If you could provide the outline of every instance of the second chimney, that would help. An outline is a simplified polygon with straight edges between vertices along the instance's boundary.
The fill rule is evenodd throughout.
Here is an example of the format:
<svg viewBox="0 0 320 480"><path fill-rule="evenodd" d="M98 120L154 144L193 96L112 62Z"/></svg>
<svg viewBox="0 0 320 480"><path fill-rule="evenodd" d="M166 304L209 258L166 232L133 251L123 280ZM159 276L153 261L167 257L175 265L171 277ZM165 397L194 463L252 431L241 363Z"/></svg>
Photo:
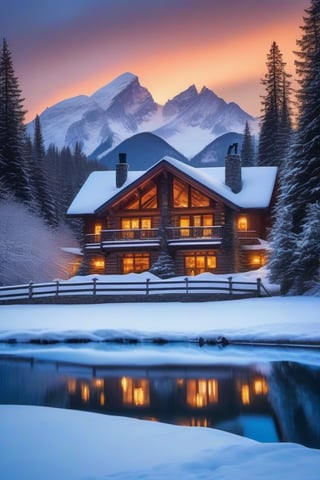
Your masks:
<svg viewBox="0 0 320 480"><path fill-rule="evenodd" d="M127 179L128 167L128 165L126 161L126 153L119 153L119 161L116 165L116 187L119 188L124 184Z"/></svg>
<svg viewBox="0 0 320 480"><path fill-rule="evenodd" d="M233 193L239 193L242 188L242 181L241 162L241 158L239 154L237 154L237 144L233 144L229 149L225 161L225 181L226 185L230 187ZM235 154L232 153L232 147L235 147Z"/></svg>

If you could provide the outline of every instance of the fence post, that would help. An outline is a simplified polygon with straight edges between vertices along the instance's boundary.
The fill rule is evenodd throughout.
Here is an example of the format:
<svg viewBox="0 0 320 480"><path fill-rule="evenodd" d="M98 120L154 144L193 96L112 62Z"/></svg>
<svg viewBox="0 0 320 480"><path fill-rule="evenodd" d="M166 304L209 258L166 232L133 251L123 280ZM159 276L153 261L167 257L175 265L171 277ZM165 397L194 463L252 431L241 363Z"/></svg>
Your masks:
<svg viewBox="0 0 320 480"><path fill-rule="evenodd" d="M98 280L97 278L94 278L92 279L93 283L93 296L97 295L96 294L97 280Z"/></svg>
<svg viewBox="0 0 320 480"><path fill-rule="evenodd" d="M59 280L57 280L56 283L56 293L55 294L57 298L59 295Z"/></svg>
<svg viewBox="0 0 320 480"><path fill-rule="evenodd" d="M186 277L185 276L186 290L186 294L190 293L189 292L188 282L188 278Z"/></svg>
<svg viewBox="0 0 320 480"><path fill-rule="evenodd" d="M261 294L261 278L257 278L257 294L260 298Z"/></svg>
<svg viewBox="0 0 320 480"><path fill-rule="evenodd" d="M229 288L229 293L231 297L233 292L232 281L232 276L230 276L229 278L228 276Z"/></svg>
<svg viewBox="0 0 320 480"><path fill-rule="evenodd" d="M29 299L31 299L33 295L33 283L31 280L29 283L29 292L28 296L29 294Z"/></svg>
<svg viewBox="0 0 320 480"><path fill-rule="evenodd" d="M150 294L149 293L149 288L150 280L148 277L146 280L146 295Z"/></svg>

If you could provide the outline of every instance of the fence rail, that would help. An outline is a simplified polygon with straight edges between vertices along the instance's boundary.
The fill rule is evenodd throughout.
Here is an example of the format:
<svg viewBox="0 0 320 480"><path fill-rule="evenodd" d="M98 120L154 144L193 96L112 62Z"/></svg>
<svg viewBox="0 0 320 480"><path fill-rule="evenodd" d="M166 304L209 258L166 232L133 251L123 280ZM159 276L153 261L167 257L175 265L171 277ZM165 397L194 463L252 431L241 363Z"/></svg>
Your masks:
<svg viewBox="0 0 320 480"><path fill-rule="evenodd" d="M256 282L245 282L235 281L231 276L226 280L193 280L188 277L182 280L169 280L155 281L148 279L138 282L107 282L94 278L90 281L82 282L74 282L58 281L47 283L32 283L15 286L6 286L0 287L0 302L4 301L42 298L47 297L85 296L112 295L137 295L146 296L154 294L184 294L189 295L202 293L203 294L226 294L232 296L234 295L245 294L257 296L272 296L263 285L260 278L257 278Z"/></svg>

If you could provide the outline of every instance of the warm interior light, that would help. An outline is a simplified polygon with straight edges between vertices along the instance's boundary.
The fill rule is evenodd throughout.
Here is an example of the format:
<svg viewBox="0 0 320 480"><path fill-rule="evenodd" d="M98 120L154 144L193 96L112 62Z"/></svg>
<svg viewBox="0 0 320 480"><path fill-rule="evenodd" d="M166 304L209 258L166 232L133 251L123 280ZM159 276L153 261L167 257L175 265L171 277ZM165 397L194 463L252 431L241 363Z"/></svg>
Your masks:
<svg viewBox="0 0 320 480"><path fill-rule="evenodd" d="M101 224L95 224L94 229L94 231L95 235L99 235L101 234L102 226Z"/></svg>
<svg viewBox="0 0 320 480"><path fill-rule="evenodd" d="M94 387L99 388L103 388L104 386L104 379L98 378L97 378L92 381L94 382L92 382Z"/></svg>
<svg viewBox="0 0 320 480"><path fill-rule="evenodd" d="M100 395L100 405L103 406L105 405L105 396L104 392L101 392Z"/></svg>
<svg viewBox="0 0 320 480"><path fill-rule="evenodd" d="M242 216L238 218L237 227L238 230L245 231L248 229L248 222L247 217L243 216Z"/></svg>
<svg viewBox="0 0 320 480"><path fill-rule="evenodd" d="M246 385L242 385L241 390L241 397L243 405L249 405L250 403L250 394L249 385L245 384Z"/></svg>
<svg viewBox="0 0 320 480"><path fill-rule="evenodd" d="M133 391L133 399L134 403L136 406L143 405L144 403L144 392L142 388L143 387L135 387Z"/></svg>
<svg viewBox="0 0 320 480"><path fill-rule="evenodd" d="M127 405L142 406L149 405L150 400L149 395L149 381L145 379L134 379L126 377L122 377L121 382L121 386L123 394L123 403Z"/></svg>
<svg viewBox="0 0 320 480"><path fill-rule="evenodd" d="M254 256L252 256L251 260L251 264L255 265L259 265L263 262L261 262L261 257L256 255Z"/></svg>
<svg viewBox="0 0 320 480"><path fill-rule="evenodd" d="M74 394L76 391L76 380L74 379L69 379L67 383L68 392L71 394Z"/></svg>
<svg viewBox="0 0 320 480"><path fill-rule="evenodd" d="M150 267L150 254L148 253L137 253L133 254L124 254L122 260L122 269L124 274L135 272L137 273L145 271L149 269Z"/></svg>
<svg viewBox="0 0 320 480"><path fill-rule="evenodd" d="M105 263L104 259L97 259L92 263L94 263L94 267L99 268L104 268L105 264Z"/></svg>
<svg viewBox="0 0 320 480"><path fill-rule="evenodd" d="M192 418L191 417L190 426L203 427L208 427L208 419L206 418Z"/></svg>
<svg viewBox="0 0 320 480"><path fill-rule="evenodd" d="M209 404L218 402L218 384L217 380L213 379L207 379L209 380L201 379L197 380L191 379L187 381L187 403L189 407L203 408Z"/></svg>
<svg viewBox="0 0 320 480"><path fill-rule="evenodd" d="M254 386L253 384L254 393L257 395L264 395L268 393L268 386L265 379L263 378L259 378L254 380Z"/></svg>
<svg viewBox="0 0 320 480"><path fill-rule="evenodd" d="M90 398L90 390L88 385L86 384L81 384L81 398L84 402L88 402Z"/></svg>

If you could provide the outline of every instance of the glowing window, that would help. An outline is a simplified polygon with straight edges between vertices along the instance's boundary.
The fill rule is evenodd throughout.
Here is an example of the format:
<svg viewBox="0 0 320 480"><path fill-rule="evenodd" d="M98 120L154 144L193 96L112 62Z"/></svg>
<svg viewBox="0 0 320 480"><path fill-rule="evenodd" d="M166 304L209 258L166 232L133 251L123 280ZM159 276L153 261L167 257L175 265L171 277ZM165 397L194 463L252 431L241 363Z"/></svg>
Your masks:
<svg viewBox="0 0 320 480"><path fill-rule="evenodd" d="M95 242L100 242L101 236L102 224L98 223L100 224L95 224L94 227Z"/></svg>
<svg viewBox="0 0 320 480"><path fill-rule="evenodd" d="M250 257L250 263L254 268L254 266L257 267L264 266L266 261L265 258L266 257L262 254L255 254Z"/></svg>
<svg viewBox="0 0 320 480"><path fill-rule="evenodd" d="M179 221L181 229L180 231L180 235L183 237L189 237L190 235L190 229L188 228L183 228L185 227L189 227L190 225L190 217L188 216L182 216L184 217L180 217Z"/></svg>
<svg viewBox="0 0 320 480"><path fill-rule="evenodd" d="M249 405L250 403L250 392L249 385L245 384L246 385L242 385L241 390L241 397L243 405Z"/></svg>
<svg viewBox="0 0 320 480"><path fill-rule="evenodd" d="M90 398L90 390L88 385L82 383L81 386L81 398L84 403L85 403L89 402Z"/></svg>
<svg viewBox="0 0 320 480"><path fill-rule="evenodd" d="M173 204L174 208L184 208L189 206L188 197L188 185L185 184L175 179L174 178L173 185Z"/></svg>
<svg viewBox="0 0 320 480"><path fill-rule="evenodd" d="M99 235L100 234L102 229L102 225L100 224L95 224L94 231L95 235Z"/></svg>
<svg viewBox="0 0 320 480"><path fill-rule="evenodd" d="M248 222L247 217L243 216L242 216L238 218L237 227L238 230L243 231L247 231L248 229Z"/></svg>
<svg viewBox="0 0 320 480"><path fill-rule="evenodd" d="M199 275L199 274L212 271L216 269L217 263L215 254L205 253L203 254L194 252L194 253L185 255L184 259L185 263L185 274L189 276Z"/></svg>
<svg viewBox="0 0 320 480"><path fill-rule="evenodd" d="M122 270L124 274L136 272L137 273L149 270L150 266L150 253L134 253L132 254L124 254L122 260Z"/></svg>
<svg viewBox="0 0 320 480"><path fill-rule="evenodd" d="M98 257L94 257L90 260L91 272L92 273L104 273L105 267L105 259L104 257L100 257L96 256Z"/></svg>
<svg viewBox="0 0 320 480"><path fill-rule="evenodd" d="M173 204L174 208L184 208L191 207L195 208L204 207L210 207L210 199L205 195L191 187L187 184L176 179L173 179Z"/></svg>
<svg viewBox="0 0 320 480"><path fill-rule="evenodd" d="M99 402L101 406L104 406L105 404L105 396L104 392L101 392L100 395Z"/></svg>
<svg viewBox="0 0 320 480"><path fill-rule="evenodd" d="M140 234L137 230L150 230L152 225L152 221L150 217L131 217L127 218L121 218L121 227L123 231L122 234L122 239L140 239ZM141 237L144 237L143 232L141 232Z"/></svg>
<svg viewBox="0 0 320 480"><path fill-rule="evenodd" d="M209 198L198 191L192 188L191 189L191 206L194 207L208 207L210 204L210 200Z"/></svg>
<svg viewBox="0 0 320 480"><path fill-rule="evenodd" d="M141 228L144 229L150 229L151 227L151 218L141 218L140 224L141 222Z"/></svg>
<svg viewBox="0 0 320 480"><path fill-rule="evenodd" d="M132 194L122 208L125 210L138 210L140 205L138 191L137 191Z"/></svg>
<svg viewBox="0 0 320 480"><path fill-rule="evenodd" d="M131 210L150 209L154 209L158 207L157 185L152 184L141 190L136 190L121 207L125 210Z"/></svg>
<svg viewBox="0 0 320 480"><path fill-rule="evenodd" d="M203 228L202 234L204 237L208 237L212 236L213 232L212 225L213 227L213 215L203 215L202 218L202 225L205 227L212 227L210 228Z"/></svg>
<svg viewBox="0 0 320 480"><path fill-rule="evenodd" d="M77 384L75 379L69 379L67 384L68 388L68 392L71 394L75 394L76 390Z"/></svg>
<svg viewBox="0 0 320 480"><path fill-rule="evenodd" d="M179 216L175 217L174 221L175 225L180 227L180 237L187 237L200 238L207 237L211 238L213 235L213 225L214 219L212 214L208 214L204 215L198 214L200 215L187 215ZM190 226L192 228L186 228Z"/></svg>
<svg viewBox="0 0 320 480"><path fill-rule="evenodd" d="M122 397L124 405L143 406L148 406L150 402L149 385L149 381L146 379L135 379L128 377L122 377L121 381Z"/></svg>
<svg viewBox="0 0 320 480"><path fill-rule="evenodd" d="M158 207L157 194L157 188L156 186L152 186L152 187L145 191L141 193L141 208L144 209L154 209Z"/></svg>
<svg viewBox="0 0 320 480"><path fill-rule="evenodd" d="M205 407L209 404L218 403L218 384L217 380L213 379L199 379L195 380L191 379L187 381L187 390L186 388L187 402L188 406L195 408L201 408Z"/></svg>
<svg viewBox="0 0 320 480"><path fill-rule="evenodd" d="M254 380L254 384L253 389L254 387L254 393L257 395L264 395L268 393L268 386L266 380L263 378L258 378Z"/></svg>

